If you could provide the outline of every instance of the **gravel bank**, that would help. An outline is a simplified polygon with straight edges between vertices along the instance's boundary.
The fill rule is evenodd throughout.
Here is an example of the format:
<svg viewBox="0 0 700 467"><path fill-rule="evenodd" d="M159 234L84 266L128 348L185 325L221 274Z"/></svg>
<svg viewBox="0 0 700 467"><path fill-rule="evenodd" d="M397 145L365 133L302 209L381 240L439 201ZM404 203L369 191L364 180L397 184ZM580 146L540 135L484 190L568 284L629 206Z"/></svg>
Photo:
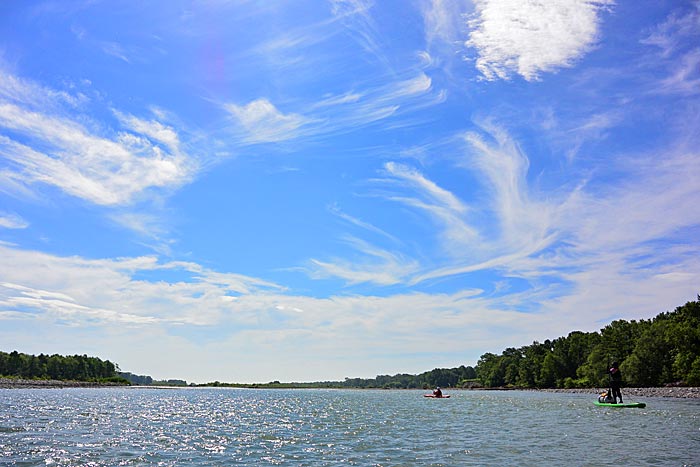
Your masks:
<svg viewBox="0 0 700 467"><path fill-rule="evenodd" d="M669 387L647 388L623 388L621 390L623 399L643 397L661 397L672 398L695 399L700 399L700 387ZM546 389L542 391L568 393L584 393L599 394L608 388L590 388L588 389Z"/></svg>

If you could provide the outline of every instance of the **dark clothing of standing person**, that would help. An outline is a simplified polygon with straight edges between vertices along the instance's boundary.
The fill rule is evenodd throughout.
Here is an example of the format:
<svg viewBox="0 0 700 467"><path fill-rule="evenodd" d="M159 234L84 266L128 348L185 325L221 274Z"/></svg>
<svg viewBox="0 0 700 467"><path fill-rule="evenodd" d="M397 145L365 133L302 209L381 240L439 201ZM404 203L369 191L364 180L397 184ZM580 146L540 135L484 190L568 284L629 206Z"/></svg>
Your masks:
<svg viewBox="0 0 700 467"><path fill-rule="evenodd" d="M618 362L614 362L608 372L610 377L610 384L612 393L613 403L618 403L617 400L619 397L619 403L623 403L621 391L622 375L617 363Z"/></svg>

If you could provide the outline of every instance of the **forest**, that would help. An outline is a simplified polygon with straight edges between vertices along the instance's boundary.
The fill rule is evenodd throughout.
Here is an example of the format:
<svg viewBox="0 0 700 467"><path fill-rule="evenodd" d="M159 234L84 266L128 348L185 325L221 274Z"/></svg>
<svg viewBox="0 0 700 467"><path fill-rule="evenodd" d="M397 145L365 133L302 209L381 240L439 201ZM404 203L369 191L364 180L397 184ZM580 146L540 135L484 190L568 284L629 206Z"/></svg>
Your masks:
<svg viewBox="0 0 700 467"><path fill-rule="evenodd" d="M697 301L689 302L671 312L664 312L649 320L615 320L597 332L572 331L566 336L517 348L506 348L500 355L484 353L474 367L464 365L450 369L437 368L417 375L406 374L380 375L370 379L347 378L343 381L332 381L308 383L281 383L277 381L262 384L208 383L203 386L264 387L388 388L473 387L498 388L577 388L604 387L608 384L607 370L613 361L619 362L625 385L632 387L658 387L666 385L700 386L700 295ZM90 381L130 381L135 384L155 384L186 385L183 380L153 381L150 377L118 372L116 364L89 356L29 355L14 351L10 353L0 352L0 376L43 379Z"/></svg>
<svg viewBox="0 0 700 467"><path fill-rule="evenodd" d="M619 362L625 385L633 387L658 387L666 385L677 385L700 386L700 295L697 301L689 302L671 312L661 313L651 320L613 321L598 332L572 332L567 336L519 348L507 348L499 355L488 353L481 356L475 368L478 380L486 387L563 388L586 387L605 387L608 383L607 369L613 361Z"/></svg>
<svg viewBox="0 0 700 467"><path fill-rule="evenodd" d="M74 381L119 382L125 381L117 375L117 366L108 360L104 361L98 358L85 355L62 356L55 354L50 356L42 354L37 356L25 354L14 351L10 353L0 352L0 376L25 378L30 379L46 379Z"/></svg>

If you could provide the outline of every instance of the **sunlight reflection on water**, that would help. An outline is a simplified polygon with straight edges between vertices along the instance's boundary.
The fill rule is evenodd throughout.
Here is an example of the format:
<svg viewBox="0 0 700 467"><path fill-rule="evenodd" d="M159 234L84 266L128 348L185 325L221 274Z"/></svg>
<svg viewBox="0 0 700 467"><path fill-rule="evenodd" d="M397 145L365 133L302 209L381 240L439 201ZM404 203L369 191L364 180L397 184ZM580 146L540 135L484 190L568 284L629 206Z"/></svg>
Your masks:
<svg viewBox="0 0 700 467"><path fill-rule="evenodd" d="M121 388L56 390L48 389L5 390L0 391L0 465L23 465L295 465L318 466L343 465L431 465L677 465L700 466L700 401L649 399L647 409L609 409L593 406L594 395L520 392L456 391L446 400L424 399L419 391L272 390L190 389L165 390Z"/></svg>

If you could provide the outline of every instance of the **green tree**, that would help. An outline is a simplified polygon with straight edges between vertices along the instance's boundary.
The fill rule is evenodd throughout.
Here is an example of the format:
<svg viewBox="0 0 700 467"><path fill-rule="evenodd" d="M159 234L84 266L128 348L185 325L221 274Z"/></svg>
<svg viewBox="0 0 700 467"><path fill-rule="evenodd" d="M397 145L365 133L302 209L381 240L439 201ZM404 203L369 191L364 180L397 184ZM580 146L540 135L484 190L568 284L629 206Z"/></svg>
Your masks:
<svg viewBox="0 0 700 467"><path fill-rule="evenodd" d="M476 368L477 377L482 385L486 387L498 387L504 385L504 378L505 370L501 363L502 358L492 353L486 353L481 356L477 364Z"/></svg>
<svg viewBox="0 0 700 467"><path fill-rule="evenodd" d="M673 381L683 381L690 385L700 386L700 296L698 301L685 303L682 307L677 307L674 312L661 315L656 319L664 319L670 321L666 332L667 339L674 350L674 360L672 365L673 375Z"/></svg>
<svg viewBox="0 0 700 467"><path fill-rule="evenodd" d="M557 381L560 377L562 373L561 369L563 365L558 357L553 352L546 355L541 366L540 375L537 382L538 387L543 388L552 388L557 386Z"/></svg>
<svg viewBox="0 0 700 467"><path fill-rule="evenodd" d="M674 359L674 350L671 344L667 339L667 331L669 324L666 320L655 322L648 326L637 340L632 354L625 360L620 369L627 383L633 386L644 387L653 387L661 385L672 380L672 367Z"/></svg>

